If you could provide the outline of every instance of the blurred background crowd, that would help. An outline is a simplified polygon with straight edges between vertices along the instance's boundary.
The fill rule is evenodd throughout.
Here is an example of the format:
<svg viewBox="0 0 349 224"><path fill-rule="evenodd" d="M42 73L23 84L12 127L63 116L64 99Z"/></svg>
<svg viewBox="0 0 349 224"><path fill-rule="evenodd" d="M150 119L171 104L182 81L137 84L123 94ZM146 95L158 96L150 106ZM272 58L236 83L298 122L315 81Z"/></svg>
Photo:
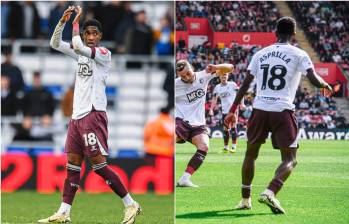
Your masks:
<svg viewBox="0 0 349 224"><path fill-rule="evenodd" d="M134 3L125 1L103 1L99 2L87 1L83 1L74 3L82 5L84 14L82 20L94 18L100 21L102 25L103 40L114 42L114 48L109 49L113 52L147 55L155 52L159 55L169 55L173 54L173 13L169 7L166 11L161 12L162 16L151 14L143 8L136 8ZM30 1L17 2L11 1L1 1L1 37L12 40L21 39L49 39L62 15L71 2L63 1L52 2L42 1L38 2ZM71 24L73 16L65 27L62 38L65 40L71 40L72 34L72 28Z"/></svg>

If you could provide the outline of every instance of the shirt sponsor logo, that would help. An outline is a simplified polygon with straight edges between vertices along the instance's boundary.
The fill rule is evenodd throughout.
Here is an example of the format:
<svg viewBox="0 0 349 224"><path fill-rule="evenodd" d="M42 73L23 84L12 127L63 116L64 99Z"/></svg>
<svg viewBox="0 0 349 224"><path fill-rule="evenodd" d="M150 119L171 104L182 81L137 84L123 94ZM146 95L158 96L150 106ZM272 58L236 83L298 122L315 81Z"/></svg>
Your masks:
<svg viewBox="0 0 349 224"><path fill-rule="evenodd" d="M202 89L198 89L192 92L187 94L187 97L190 103L191 102L196 101L198 99L204 96L205 95L205 91Z"/></svg>
<svg viewBox="0 0 349 224"><path fill-rule="evenodd" d="M262 96L258 96L259 99L269 102L275 102L279 100L281 99L278 97L270 97Z"/></svg>
<svg viewBox="0 0 349 224"><path fill-rule="evenodd" d="M229 97L231 94L228 92L224 92L220 94L220 97L225 98L225 97Z"/></svg>
<svg viewBox="0 0 349 224"><path fill-rule="evenodd" d="M92 69L91 69L89 64L85 63L78 63L78 75L81 76L92 76Z"/></svg>

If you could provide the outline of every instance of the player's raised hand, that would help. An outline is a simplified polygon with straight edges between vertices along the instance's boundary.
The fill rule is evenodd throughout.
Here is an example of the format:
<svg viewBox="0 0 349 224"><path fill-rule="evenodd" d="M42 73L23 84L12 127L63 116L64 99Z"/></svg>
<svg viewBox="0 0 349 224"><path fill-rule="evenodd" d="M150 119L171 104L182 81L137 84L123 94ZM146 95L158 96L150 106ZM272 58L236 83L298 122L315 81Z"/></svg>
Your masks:
<svg viewBox="0 0 349 224"><path fill-rule="evenodd" d="M78 7L75 7L76 16L75 17L73 23L79 23L81 15L82 15L82 8L80 6L76 6Z"/></svg>
<svg viewBox="0 0 349 224"><path fill-rule="evenodd" d="M322 94L322 95L326 97L330 97L333 93L332 87L328 84L326 83L325 87L321 88L320 91Z"/></svg>
<svg viewBox="0 0 349 224"><path fill-rule="evenodd" d="M74 12L75 7L73 6L69 6L64 12L60 20L61 23L67 23L65 22L69 21L70 18L72 13Z"/></svg>
<svg viewBox="0 0 349 224"><path fill-rule="evenodd" d="M224 121L224 125L229 128L231 125L231 124L235 123L237 118L236 117L235 113L229 112L226 117Z"/></svg>
<svg viewBox="0 0 349 224"><path fill-rule="evenodd" d="M208 66L207 64L206 71L208 73L214 73L216 70L214 65L213 64L209 64Z"/></svg>

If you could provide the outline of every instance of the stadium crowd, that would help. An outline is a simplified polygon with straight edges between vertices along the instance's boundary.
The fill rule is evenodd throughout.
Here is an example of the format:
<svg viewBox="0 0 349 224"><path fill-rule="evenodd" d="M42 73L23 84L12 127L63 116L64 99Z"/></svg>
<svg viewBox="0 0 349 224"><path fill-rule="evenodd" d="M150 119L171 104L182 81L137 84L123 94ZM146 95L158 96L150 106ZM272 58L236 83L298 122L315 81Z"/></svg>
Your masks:
<svg viewBox="0 0 349 224"><path fill-rule="evenodd" d="M349 70L349 13L349 4L343 4L343 2L328 2L322 1L318 2L304 1L289 1L288 3L294 14L299 22L300 25L305 32L310 42L319 55L322 62L335 62L341 65L342 69Z"/></svg>
<svg viewBox="0 0 349 224"><path fill-rule="evenodd" d="M274 3L269 1L247 2L249 1L214 1L210 2L196 1L176 1L176 18L177 16L176 30L185 30L185 25L183 19L185 17L201 17L208 18L212 25L215 31L228 32L272 32L274 28L276 20L280 18L280 14Z"/></svg>
<svg viewBox="0 0 349 224"><path fill-rule="evenodd" d="M154 30L152 24L148 24L149 18L145 10L133 10L132 6L135 2L109 1L102 2L92 1L83 1L81 4L84 10L84 19L88 19L95 18L101 22L102 26L103 40L115 42L115 49L110 49L112 52L149 55L154 51L159 55L173 55L173 16L170 8L164 14L160 22L160 26L158 30ZM64 11L71 3L66 1L50 2L45 2L25 1L21 2L11 1L1 1L1 37L12 40L21 39L48 39L51 37L56 25L60 19ZM72 36L72 17L65 28L62 36L63 40L71 40Z"/></svg>

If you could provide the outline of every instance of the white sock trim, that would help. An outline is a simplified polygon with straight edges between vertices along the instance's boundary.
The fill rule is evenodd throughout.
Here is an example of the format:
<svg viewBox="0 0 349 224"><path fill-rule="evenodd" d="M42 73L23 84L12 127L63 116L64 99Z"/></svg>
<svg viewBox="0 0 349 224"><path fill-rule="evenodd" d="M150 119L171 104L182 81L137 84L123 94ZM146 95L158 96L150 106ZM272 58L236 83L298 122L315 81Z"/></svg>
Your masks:
<svg viewBox="0 0 349 224"><path fill-rule="evenodd" d="M132 197L131 197L129 193L127 195L122 198L122 201L125 207L130 206L135 202Z"/></svg>
<svg viewBox="0 0 349 224"><path fill-rule="evenodd" d="M263 193L261 194L266 194L271 196L275 196L274 192L269 189L265 189Z"/></svg>
<svg viewBox="0 0 349 224"><path fill-rule="evenodd" d="M241 188L247 189L251 189L252 185L243 185L242 183Z"/></svg>
<svg viewBox="0 0 349 224"><path fill-rule="evenodd" d="M71 205L64 202L62 202L58 211L56 212L59 214L68 214L68 215L70 214L71 206Z"/></svg>
<svg viewBox="0 0 349 224"><path fill-rule="evenodd" d="M190 173L186 172L185 171L180 179L182 180L186 180L190 179L190 178L192 175Z"/></svg>

